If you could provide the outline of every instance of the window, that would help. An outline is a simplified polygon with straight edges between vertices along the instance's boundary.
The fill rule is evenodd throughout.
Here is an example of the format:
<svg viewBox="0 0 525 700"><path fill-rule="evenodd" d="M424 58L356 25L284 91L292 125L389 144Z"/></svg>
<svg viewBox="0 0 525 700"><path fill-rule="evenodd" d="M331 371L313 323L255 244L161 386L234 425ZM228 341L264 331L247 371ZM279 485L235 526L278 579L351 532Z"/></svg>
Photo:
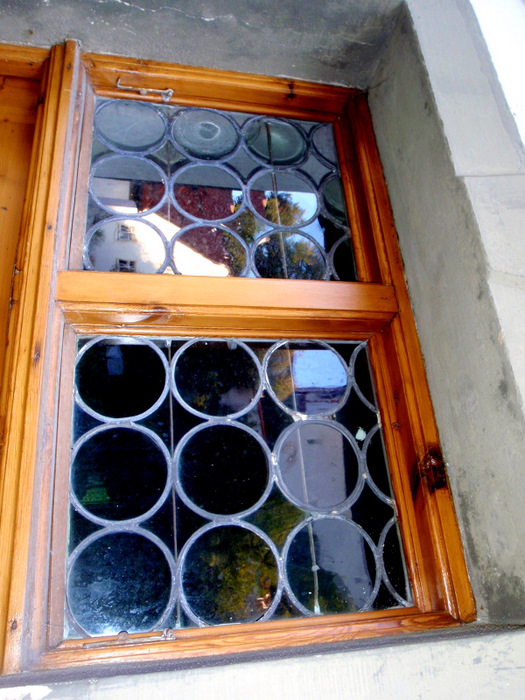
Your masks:
<svg viewBox="0 0 525 700"><path fill-rule="evenodd" d="M364 96L351 90L85 55L72 42L51 52L34 159L27 217L23 274L10 359L18 389L7 411L3 469L9 476L2 495L11 510L1 535L6 555L6 671L201 656L322 643L449 625L473 618L474 611L387 200ZM262 231L251 250L230 223L240 216L239 183L229 185L228 212L212 224L238 253L221 261L227 271L245 275L199 277L191 260L188 274L144 274L181 271L179 250L162 242L162 261L141 269L143 258L118 253L112 246L143 248L152 231L162 240L162 229L139 212L162 208L158 185L136 186L136 177L117 178L112 167L121 154L103 155L94 164L97 177L89 176L94 110L145 110L155 122L166 88L177 88L176 102L190 121L197 107L242 115L269 115L269 129L304 122L332 123L341 166L341 190L322 179L320 193L333 220L345 200L352 239L357 281L339 281L332 248L324 249L312 233L297 233L318 256L314 265L304 260L282 280L286 251L278 268L266 252L276 227ZM159 605L144 612L144 621L130 626L111 609L109 626L85 596L86 571L95 569L109 546L157 563L158 576L144 583ZM358 493L366 472L351 466L379 434L373 424L330 422L329 415L348 412L350 375L362 405L378 400L389 467L378 492L396 499L400 541L393 526L371 535L359 521ZM225 557L217 566L226 572L235 549L235 573L242 569L244 553L263 549L270 565L240 616L218 603L209 573L213 554ZM205 519L186 536L180 567L159 532L146 537L141 529L145 514L159 517L172 459L177 471L175 493L189 517ZM347 574L302 560L316 539L331 542L338 537L359 554L363 581L342 605L335 578ZM105 453L110 463L116 443L131 453L153 455L146 486L90 462L93 452ZM319 491L317 506L299 484L318 478L315 470L303 469L297 452L308 451L316 463L324 443L330 445L335 492ZM184 194L206 184L191 162L169 176L176 195L169 201L190 218L189 231L203 225L193 213L195 197ZM233 366L247 377L201 392L211 372L192 382L210 358L233 354L245 358L220 364L222 381ZM176 460L161 436L176 425L171 419L152 429L153 413L167 399L166 409L193 418L174 447ZM266 504L284 500L293 521L281 539L261 535ZM218 443L225 446L223 496L202 488L210 481L204 458ZM323 387L316 375L297 381L309 352L332 359L336 379ZM387 576L367 578L378 562L378 542L394 535L396 586ZM238 479L236 450L253 452L254 482L242 492L230 487ZM71 556L66 572L71 423L76 411L71 493L74 513L70 524ZM146 354L160 376L147 379L148 405L135 407ZM127 163L152 170L141 184L163 181L162 168L140 155L127 154ZM255 159L268 157L268 140L253 134ZM116 141L108 118L97 133L100 143ZM157 583L164 577L185 590L180 598ZM72 613L74 633L67 633L64 612L66 598ZM288 192L269 179L256 192ZM174 612L179 602L189 623L178 629ZM119 390L98 392L97 375ZM114 526L116 501L126 525ZM101 252L107 244L113 261L108 267ZM181 242L195 253L195 235ZM278 574L289 556L285 585ZM260 624L222 625L243 618ZM253 407L253 425L240 419ZM284 243L291 229L277 225ZM98 218L92 202L111 216ZM133 226L134 241L119 235ZM273 429L273 445L260 435ZM292 366L296 390L288 391ZM300 193L311 185L301 175ZM360 375L347 372L359 362ZM217 207L226 205L214 192ZM32 509L23 501L31 493ZM209 584L203 597L193 596ZM346 467L337 455L346 452ZM87 200L88 180L93 200Z"/></svg>

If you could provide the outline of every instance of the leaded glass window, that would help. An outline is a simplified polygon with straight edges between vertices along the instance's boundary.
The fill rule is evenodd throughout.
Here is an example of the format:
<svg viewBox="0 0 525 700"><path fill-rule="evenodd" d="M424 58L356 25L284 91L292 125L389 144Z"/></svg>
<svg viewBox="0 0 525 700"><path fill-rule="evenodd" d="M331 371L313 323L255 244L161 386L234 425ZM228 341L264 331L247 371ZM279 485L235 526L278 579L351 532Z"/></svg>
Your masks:
<svg viewBox="0 0 525 700"><path fill-rule="evenodd" d="M94 117L94 134L83 264L86 270L218 276L238 276L274 278L356 280L356 273L334 138L331 124L251 115L200 108L168 106L118 100L100 101Z"/></svg>
<svg viewBox="0 0 525 700"><path fill-rule="evenodd" d="M373 610L410 605L410 596L365 342L330 342L298 340L184 339L105 337L80 338L76 363L70 498L70 522L67 596L70 635L101 635Z"/></svg>

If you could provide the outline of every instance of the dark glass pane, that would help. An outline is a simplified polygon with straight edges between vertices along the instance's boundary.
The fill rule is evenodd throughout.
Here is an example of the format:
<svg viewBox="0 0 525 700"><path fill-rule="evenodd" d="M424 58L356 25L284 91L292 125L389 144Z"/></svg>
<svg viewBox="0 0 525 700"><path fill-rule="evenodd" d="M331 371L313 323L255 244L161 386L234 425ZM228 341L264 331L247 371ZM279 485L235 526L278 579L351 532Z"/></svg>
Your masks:
<svg viewBox="0 0 525 700"><path fill-rule="evenodd" d="M225 228L218 226L194 226L187 229L176 238L173 248L173 261L178 273L188 275L200 275L221 277L234 276L240 276L247 263L247 255L245 249L232 233Z"/></svg>
<svg viewBox="0 0 525 700"><path fill-rule="evenodd" d="M261 277L270 278L305 279L322 279L325 274L325 260L317 243L300 233L279 231L269 234L257 242L254 260L257 271Z"/></svg>
<svg viewBox="0 0 525 700"><path fill-rule="evenodd" d="M159 622L169 602L171 587L171 571L164 554L155 543L143 536L133 533L112 533L101 537L88 545L77 558L72 567L68 582L68 600L71 612L79 625L90 635L108 635L126 631L130 633L149 631Z"/></svg>
<svg viewBox="0 0 525 700"><path fill-rule="evenodd" d="M348 384L347 370L337 353L329 347L312 341L298 342L285 342L273 350L268 361L267 370L270 385L278 400L291 410L310 416L330 414L336 410L344 397Z"/></svg>
<svg viewBox="0 0 525 700"><path fill-rule="evenodd" d="M262 497L268 482L268 467L265 453L260 443L251 435L241 428L225 425L213 425L196 432L185 445L180 456L179 477L182 488L191 501L200 508L211 513L228 515L249 509Z"/></svg>
<svg viewBox="0 0 525 700"><path fill-rule="evenodd" d="M300 603L312 612L328 614L358 611L365 605L372 593L376 574L369 546L356 527L347 521L329 518L316 520L305 525L296 535L291 544L287 558L286 567L291 588Z"/></svg>
<svg viewBox="0 0 525 700"><path fill-rule="evenodd" d="M162 394L166 381L166 371L160 357L152 347L135 340L101 339L86 350L76 366L76 386L83 401L93 410L102 415L113 418L121 418L138 415L152 407Z"/></svg>
<svg viewBox="0 0 525 700"><path fill-rule="evenodd" d="M299 129L289 122L263 117L259 117L250 122L245 131L245 141L248 148L255 157L266 164L281 165L289 165L296 164L304 158L307 150L307 144Z"/></svg>
<svg viewBox="0 0 525 700"><path fill-rule="evenodd" d="M70 506L69 511L69 526L68 549L68 554L71 554L74 549L85 539L96 531L100 529L100 526L82 516L76 509Z"/></svg>
<svg viewBox="0 0 525 700"><path fill-rule="evenodd" d="M258 510L246 519L265 532L279 548L284 546L286 539L289 534L299 523L305 516L304 512L288 501L275 486L270 496Z"/></svg>
<svg viewBox="0 0 525 700"><path fill-rule="evenodd" d="M312 132L312 142L315 149L320 155L320 156L333 165L337 165L337 155L333 133L333 127L329 124L320 124Z"/></svg>
<svg viewBox="0 0 525 700"><path fill-rule="evenodd" d="M333 262L335 274L340 281L357 281L357 276L352 245L350 237L346 237L338 243L333 255Z"/></svg>
<svg viewBox="0 0 525 700"><path fill-rule="evenodd" d="M244 528L233 526L224 526L212 529L201 535L188 552L183 569L182 582L187 601L194 614L205 622L214 624L238 622L253 622L261 618L272 603L277 586L277 565L271 549L258 535Z"/></svg>
<svg viewBox="0 0 525 700"><path fill-rule="evenodd" d="M368 445L366 456L367 466L371 477L376 485L386 496L391 497L391 490L390 483L382 438L380 431L377 431L373 436Z"/></svg>
<svg viewBox="0 0 525 700"><path fill-rule="evenodd" d="M166 128L165 122L159 112L152 106L145 103L135 102L129 102L121 100L112 100L103 104L97 111L95 118L95 128L100 138L112 148L133 152L149 151L159 146L164 139Z"/></svg>
<svg viewBox="0 0 525 700"><path fill-rule="evenodd" d="M176 116L173 124L172 131L175 142L184 151L193 157L201 159L219 159L228 155L237 147L239 140L239 134L232 120L219 112L203 109L192 109L182 111Z"/></svg>
<svg viewBox="0 0 525 700"><path fill-rule="evenodd" d="M71 467L71 482L73 490L81 505L93 515L110 520L123 520L139 517L152 508L162 495L167 479L167 466L165 457L161 450L150 437L134 429L114 427L98 432L90 438L79 448Z"/></svg>
<svg viewBox="0 0 525 700"><path fill-rule="evenodd" d="M370 536L376 545L377 545L384 528L394 515L393 507L379 498L367 484L364 488L356 502L352 504L351 512L353 521L361 526Z"/></svg>
<svg viewBox="0 0 525 700"><path fill-rule="evenodd" d="M236 206L242 198L242 184L233 173L217 166L207 165L193 165L179 171L175 177L173 190L175 201L183 212L196 219L200 219L204 221L214 221L229 218L236 212Z"/></svg>
<svg viewBox="0 0 525 700"><path fill-rule="evenodd" d="M383 552L383 561L387 575L392 586L401 598L410 601L410 592L409 585L400 544L400 537L397 525L395 523L390 529L386 537Z"/></svg>
<svg viewBox="0 0 525 700"><path fill-rule="evenodd" d="M259 386L259 375L255 362L242 346L234 341L200 341L187 347L179 357L174 372L175 383L181 397L189 406L198 411L213 416L221 416L232 415L247 408L257 393Z"/></svg>

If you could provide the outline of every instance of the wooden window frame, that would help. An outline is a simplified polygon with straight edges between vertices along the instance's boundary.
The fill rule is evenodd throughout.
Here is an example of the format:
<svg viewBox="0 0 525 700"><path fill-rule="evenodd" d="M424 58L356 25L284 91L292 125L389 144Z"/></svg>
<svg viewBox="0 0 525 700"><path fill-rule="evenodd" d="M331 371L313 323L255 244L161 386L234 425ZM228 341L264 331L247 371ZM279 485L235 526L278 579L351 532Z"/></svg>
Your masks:
<svg viewBox="0 0 525 700"><path fill-rule="evenodd" d="M5 419L1 464L0 595L0 644L4 673L106 664L154 662L323 644L445 627L473 620L476 613L436 427L391 212L365 95L350 89L91 54L81 54L76 42L46 50L0 46L0 73L40 79L41 92L18 256L5 370L1 409ZM410 608L158 633L62 641L49 633L48 602L55 595L49 584L65 565L48 553L57 529L67 519L67 506L53 506L55 458L70 448L55 440L67 410L58 411L61 352L72 333L124 333L140 335L188 335L346 339L368 340L397 510L414 604ZM90 272L67 269L68 254L78 260L79 244L69 231L82 224L83 202L75 204L76 181L87 182L89 159L80 146L91 129L94 96L160 101L158 93L141 94L142 88L174 91L171 103L333 122L360 281L355 283L233 278L227 279ZM131 89L117 89L117 81Z"/></svg>

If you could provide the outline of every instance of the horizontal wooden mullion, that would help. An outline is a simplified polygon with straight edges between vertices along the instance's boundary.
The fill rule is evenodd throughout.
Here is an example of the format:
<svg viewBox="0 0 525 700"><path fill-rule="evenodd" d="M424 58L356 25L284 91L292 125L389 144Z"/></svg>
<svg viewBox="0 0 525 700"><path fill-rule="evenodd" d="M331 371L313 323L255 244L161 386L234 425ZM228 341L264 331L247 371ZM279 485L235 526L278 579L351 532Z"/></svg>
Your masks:
<svg viewBox="0 0 525 700"><path fill-rule="evenodd" d="M59 274L56 297L68 323L79 332L127 332L150 335L161 334L217 334L239 333L251 337L265 333L303 337L310 335L321 337L337 337L352 333L357 337L366 337L382 329L397 314L397 304L393 288L381 285L337 282L320 282L234 278L224 279L195 277L65 271Z"/></svg>

